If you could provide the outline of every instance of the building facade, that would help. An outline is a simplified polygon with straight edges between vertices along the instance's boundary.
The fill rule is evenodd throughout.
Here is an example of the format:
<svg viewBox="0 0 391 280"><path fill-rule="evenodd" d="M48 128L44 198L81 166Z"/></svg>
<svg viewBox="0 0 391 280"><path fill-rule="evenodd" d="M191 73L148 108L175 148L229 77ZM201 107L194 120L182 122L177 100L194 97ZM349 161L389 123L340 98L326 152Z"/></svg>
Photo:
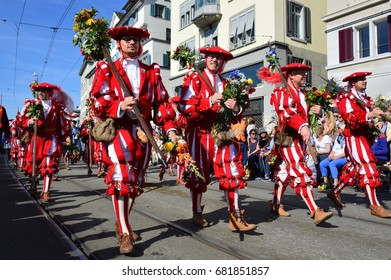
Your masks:
<svg viewBox="0 0 391 280"><path fill-rule="evenodd" d="M264 83L256 77L256 72L263 64L266 53L270 48L274 48L278 55L281 65L293 62L300 62L311 65L313 69L308 81L308 86L319 86L323 81L319 76L326 77L326 24L321 20L326 14L326 2L322 1L300 0L302 1L280 0L271 1L264 0L171 0L172 11L171 28L172 32L171 47L173 51L178 45L185 44L195 51L199 68L203 68L203 60L199 53L199 48L210 45L217 45L233 53L234 59L228 62L222 75L227 75L234 70L239 70L254 81L257 91L251 95L251 107L245 111L245 115L254 115L258 126L267 126L273 116L269 102L270 96L273 86ZM184 75L188 70L180 66L178 62L171 60L171 79L174 93L179 95Z"/></svg>
<svg viewBox="0 0 391 280"><path fill-rule="evenodd" d="M363 71L368 71L374 74L367 76L368 86L366 91L373 99L382 96L387 98L391 98L391 91L388 84L391 77L391 1L387 0L327 0L327 15L322 19L327 25L326 33L327 35L327 70L329 78L335 78L339 81L354 72Z"/></svg>

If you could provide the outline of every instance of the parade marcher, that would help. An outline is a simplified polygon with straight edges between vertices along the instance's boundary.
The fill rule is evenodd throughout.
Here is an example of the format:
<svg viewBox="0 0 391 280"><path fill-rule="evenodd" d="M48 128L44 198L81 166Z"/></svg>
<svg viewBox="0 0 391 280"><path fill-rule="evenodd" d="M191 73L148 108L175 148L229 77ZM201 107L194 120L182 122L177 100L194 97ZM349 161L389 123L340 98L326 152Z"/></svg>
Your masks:
<svg viewBox="0 0 391 280"><path fill-rule="evenodd" d="M344 165L339 179L339 183L327 194L337 207L345 207L341 200L340 194L345 186L354 186L357 184L359 188L364 189L366 195L369 201L371 214L383 218L391 218L391 212L385 209L380 203L377 198L376 188L382 185L380 177L380 173L376 165L376 158L371 150L371 146L374 140L373 130L375 118L381 117L384 113L380 108L371 108L375 105L373 99L366 94L367 83L366 76L373 74L370 72L355 72L342 80L348 83L346 93L340 93L337 99L337 105L341 115L346 125L343 133L345 137L345 141L348 163Z"/></svg>
<svg viewBox="0 0 391 280"><path fill-rule="evenodd" d="M47 202L51 201L50 190L53 176L58 170L58 161L61 155L61 142L65 141L66 129L66 110L73 110L73 102L69 97L59 86L44 82L39 84L32 84L31 88L36 94L36 100L32 100L26 104L21 113L22 117L22 126L32 130L35 122L37 126L37 134L31 138L27 151L27 165L25 170L29 176L33 175L33 164L34 153L33 149L34 143L34 138L36 141L36 152L35 156L36 162L36 170L35 175L40 174L43 178L43 188L40 197L43 202ZM31 186L34 193L36 190L36 186ZM39 116L35 114L36 110L40 112ZM40 110L38 106L42 106Z"/></svg>
<svg viewBox="0 0 391 280"><path fill-rule="evenodd" d="M223 99L223 92L226 85L226 81L221 74L227 61L233 59L233 55L229 52L217 46L212 47L202 48L199 51L204 54L206 67L202 74L204 78L200 77L196 72L189 72L184 79L179 109L187 118L186 138L189 144L190 153L204 179L193 173L188 179L185 186L190 189L193 215L192 219L193 223L200 227L205 227L209 226L209 222L204 218L203 214L202 195L207 191L207 187L211 181L211 169L214 168L215 175L219 180L219 188L224 191L228 206L229 224L229 229L233 231L248 231L256 228L256 225L246 223L238 204L238 189L245 187L246 183L243 179L245 172L241 162L240 144L230 141L230 143L219 146L215 144L212 133L212 129L218 113L220 109L220 103ZM239 108L235 99L229 99L223 103L228 109L233 111L236 116L235 121L240 122L244 108ZM209 80L213 90L208 86L204 79ZM226 163L229 158L229 164Z"/></svg>
<svg viewBox="0 0 391 280"><path fill-rule="evenodd" d="M12 120L10 124L11 138L10 142L11 148L10 155L10 159L13 163L14 168L16 169L18 166L18 159L19 147L18 138L19 132L19 128L17 125L17 120L19 113L19 111L15 119Z"/></svg>
<svg viewBox="0 0 391 280"><path fill-rule="evenodd" d="M279 119L279 130L276 136L281 136L281 128L284 127L284 131L288 137L291 136L292 142L287 144L279 143L275 140L275 152L277 156L276 162L274 195L272 203L272 212L282 216L291 216L284 208L281 203L281 199L287 187L290 186L294 188L296 194L302 197L310 211L315 225L318 225L332 216L332 212L326 212L322 209L318 207L315 201L312 187L316 183L312 176L312 172L306 164L306 151L305 147L309 144L311 133L308 120L309 115L309 111L319 115L321 112L321 107L317 105L310 107L305 101L305 95L301 88L305 81L307 73L312 68L308 65L297 63L293 63L281 67L287 82L288 88L284 87L276 87L272 92L270 102Z"/></svg>
<svg viewBox="0 0 391 280"><path fill-rule="evenodd" d="M149 38L149 32L143 29L129 26L123 26L108 29L108 35L117 42L117 46L120 52L120 58L114 61L114 65L123 79L132 96L126 96L117 79L108 64L104 61L97 62L95 75L91 91L92 106L94 115L104 121L108 118L114 119L115 132L114 139L103 143L102 153L104 162L109 165L108 172L105 178L105 182L108 186L106 195L111 195L116 219L115 229L120 239L119 250L121 254L128 254L135 251L134 242L138 237L132 230L129 220L129 216L136 198L143 193L144 176L151 158L152 145L146 140L145 133L139 123L135 114L132 110L133 106L138 106L140 113L151 130L150 122L153 116L167 115L166 113L169 96L162 82L159 64L153 63L150 67L139 60L142 50L141 40ZM161 126L170 138L176 135L175 126L172 119L161 119L162 123L155 123Z"/></svg>

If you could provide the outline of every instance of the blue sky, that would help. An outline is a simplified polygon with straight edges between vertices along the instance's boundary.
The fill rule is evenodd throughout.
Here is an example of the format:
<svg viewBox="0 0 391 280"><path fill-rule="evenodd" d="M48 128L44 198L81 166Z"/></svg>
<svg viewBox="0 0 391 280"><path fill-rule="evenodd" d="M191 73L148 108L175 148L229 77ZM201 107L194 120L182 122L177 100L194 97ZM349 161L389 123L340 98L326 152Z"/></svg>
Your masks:
<svg viewBox="0 0 391 280"><path fill-rule="evenodd" d="M127 0L118 0L114 1L102 0L2 0L2 8L0 12L0 75L1 79L0 88L1 103L6 108L9 119L13 119L18 111L22 109L25 98L31 98L32 94L29 85L38 77L38 82L47 82L58 85L72 97L76 108L80 103L80 85L81 79L78 73L82 64L83 58L78 47L73 46L72 41L74 34L72 29L74 15L83 9L93 7L98 10L98 17L105 17L110 21L114 11L121 11ZM59 27L56 33L54 27Z"/></svg>

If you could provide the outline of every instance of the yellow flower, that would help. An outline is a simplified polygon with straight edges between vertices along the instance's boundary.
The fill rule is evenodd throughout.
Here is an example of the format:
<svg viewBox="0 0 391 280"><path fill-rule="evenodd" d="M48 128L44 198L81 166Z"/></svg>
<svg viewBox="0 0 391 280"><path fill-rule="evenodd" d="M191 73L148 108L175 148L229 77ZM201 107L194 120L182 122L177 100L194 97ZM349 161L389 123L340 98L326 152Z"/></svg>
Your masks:
<svg viewBox="0 0 391 280"><path fill-rule="evenodd" d="M253 80L250 78L249 77L247 81L248 85L252 85L253 84Z"/></svg>
<svg viewBox="0 0 391 280"><path fill-rule="evenodd" d="M74 32L75 31L78 31L79 29L79 25L77 22L73 27Z"/></svg>
<svg viewBox="0 0 391 280"><path fill-rule="evenodd" d="M93 23L93 19L91 18L86 21L86 25L91 26Z"/></svg>
<svg viewBox="0 0 391 280"><path fill-rule="evenodd" d="M174 147L175 146L174 143L170 142L166 142L164 145L164 146L167 151L171 151Z"/></svg>

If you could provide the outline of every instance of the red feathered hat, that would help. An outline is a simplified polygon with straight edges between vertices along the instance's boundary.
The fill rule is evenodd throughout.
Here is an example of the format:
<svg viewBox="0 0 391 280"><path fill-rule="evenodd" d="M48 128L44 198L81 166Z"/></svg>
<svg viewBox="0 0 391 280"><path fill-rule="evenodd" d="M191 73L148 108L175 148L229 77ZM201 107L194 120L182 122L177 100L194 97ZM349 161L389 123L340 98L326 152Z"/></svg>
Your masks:
<svg viewBox="0 0 391 280"><path fill-rule="evenodd" d="M200 49L200 52L204 54L210 53L221 54L224 56L225 61L229 61L229 60L233 59L233 55L229 52L217 46L213 46L211 47L204 47Z"/></svg>
<svg viewBox="0 0 391 280"><path fill-rule="evenodd" d="M31 87L32 90L47 89L57 89L58 91L59 87L56 85L44 82L43 83L37 84L32 84Z"/></svg>
<svg viewBox="0 0 391 280"><path fill-rule="evenodd" d="M141 39L148 38L150 37L150 33L146 30L141 28L137 28L130 26L122 26L118 27L110 28L107 32L109 36L113 39L118 41L121 37L126 36L133 36L137 37Z"/></svg>
<svg viewBox="0 0 391 280"><path fill-rule="evenodd" d="M293 63L283 66L280 67L281 71L289 73L290 72L296 70L302 70L309 71L313 68L312 67L305 64L299 63Z"/></svg>
<svg viewBox="0 0 391 280"><path fill-rule="evenodd" d="M372 72L356 72L346 77L341 81L345 82L350 81L356 79L356 78L365 77L372 74Z"/></svg>

